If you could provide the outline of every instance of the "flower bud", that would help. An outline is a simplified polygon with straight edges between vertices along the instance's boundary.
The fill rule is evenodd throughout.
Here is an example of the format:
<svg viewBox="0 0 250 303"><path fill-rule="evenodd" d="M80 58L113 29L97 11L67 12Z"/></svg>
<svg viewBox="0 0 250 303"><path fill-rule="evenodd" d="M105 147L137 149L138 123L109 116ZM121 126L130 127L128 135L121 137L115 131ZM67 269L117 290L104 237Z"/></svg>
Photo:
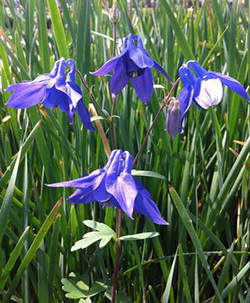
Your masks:
<svg viewBox="0 0 250 303"><path fill-rule="evenodd" d="M120 18L120 13L118 8L117 7L116 3L115 2L110 10L110 12L109 17L111 22L114 23L118 23L118 22Z"/></svg>
<svg viewBox="0 0 250 303"><path fill-rule="evenodd" d="M165 129L168 133L171 138L175 137L180 131L180 103L178 100L174 99L170 102L170 103L167 114L166 123L166 127Z"/></svg>

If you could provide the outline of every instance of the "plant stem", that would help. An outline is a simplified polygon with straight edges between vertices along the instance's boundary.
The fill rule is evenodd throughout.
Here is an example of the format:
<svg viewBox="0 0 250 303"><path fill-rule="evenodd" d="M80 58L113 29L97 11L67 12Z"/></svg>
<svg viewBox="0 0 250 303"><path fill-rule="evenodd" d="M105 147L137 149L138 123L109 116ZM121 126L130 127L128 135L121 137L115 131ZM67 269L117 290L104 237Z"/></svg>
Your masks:
<svg viewBox="0 0 250 303"><path fill-rule="evenodd" d="M117 38L117 22L113 22L113 42L114 40L113 44L114 42L113 47L113 56L117 55L116 54L116 50Z"/></svg>
<svg viewBox="0 0 250 303"><path fill-rule="evenodd" d="M174 83L169 93L160 107L150 127L147 132L140 148L137 154L134 159L133 163L133 167L135 165L139 158L145 145L152 130L160 115L164 107L170 102L171 98L171 96L178 83L180 79L179 77Z"/></svg>
<svg viewBox="0 0 250 303"><path fill-rule="evenodd" d="M117 240L116 245L116 250L115 263L115 267L113 277L112 297L112 303L115 303L115 299L117 288L117 278L119 270L120 249L121 246L120 241L121 240ZM121 228L122 214L122 210L119 209L118 212L118 217L117 234L117 238L121 237L120 236Z"/></svg>
<svg viewBox="0 0 250 303"><path fill-rule="evenodd" d="M116 246L115 267L113 277L112 299L112 303L115 303L115 299L117 290L117 278L119 270L119 265L120 253L121 245L120 240L118 240L117 240L116 245ZM114 125L114 120L116 101L116 96L112 94L112 99L111 120L111 135L112 145L115 150L116 148L115 132ZM113 48L113 56L117 55L116 54L116 49L117 29L117 22L113 22L113 37L114 41ZM122 210L119 209L118 212L117 234L117 238L119 239L120 235L121 229L122 214Z"/></svg>
<svg viewBox="0 0 250 303"><path fill-rule="evenodd" d="M88 93L91 99L94 104L99 110L105 118L108 118L108 115L104 112L99 104L96 100L93 94L90 90L87 83L81 73L77 68L76 71L81 81ZM110 120L108 119L106 120L110 122Z"/></svg>
<svg viewBox="0 0 250 303"><path fill-rule="evenodd" d="M113 149L116 149L115 131L114 126L115 126L114 123L115 105L116 107L116 96L112 96L112 102L111 117L111 135L112 145Z"/></svg>
<svg viewBox="0 0 250 303"><path fill-rule="evenodd" d="M111 135L112 145L115 150L116 148L115 132L114 125L114 118L115 112L116 100L116 96L112 94L111 96L112 100L111 118ZM117 55L116 54L116 50L117 32L117 21L114 21L112 22L113 26L113 42L114 40L113 49L113 56ZM116 8L116 3L114 0L113 6L113 10L117 9Z"/></svg>

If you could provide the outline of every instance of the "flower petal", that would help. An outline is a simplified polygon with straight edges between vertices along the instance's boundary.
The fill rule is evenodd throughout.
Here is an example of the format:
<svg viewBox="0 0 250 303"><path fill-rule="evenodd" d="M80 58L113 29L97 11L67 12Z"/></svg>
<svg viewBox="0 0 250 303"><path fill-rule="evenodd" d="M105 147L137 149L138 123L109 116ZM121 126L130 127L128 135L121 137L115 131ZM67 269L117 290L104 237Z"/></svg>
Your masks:
<svg viewBox="0 0 250 303"><path fill-rule="evenodd" d="M66 93L67 95L70 99L74 108L78 107L77 106L77 104L82 98L82 94L81 90L79 86L73 82L69 81L67 81L66 84Z"/></svg>
<svg viewBox="0 0 250 303"><path fill-rule="evenodd" d="M4 90L7 92L13 90L24 88L28 85L34 81L27 80L25 80L20 83L10 85Z"/></svg>
<svg viewBox="0 0 250 303"><path fill-rule="evenodd" d="M197 97L196 88L194 88L194 96L195 100L202 108L207 109L211 106L214 106L221 102L221 101L223 97L223 89L221 81L218 79L207 79L209 80L205 80L197 81L197 85L199 85L199 93Z"/></svg>
<svg viewBox="0 0 250 303"><path fill-rule="evenodd" d="M134 209L134 211L140 214L142 214L146 216L155 223L161 225L168 225L168 221L167 223L161 216L159 209L151 198L149 193L148 192L136 178L134 178L138 192L138 194L135 200Z"/></svg>
<svg viewBox="0 0 250 303"><path fill-rule="evenodd" d="M144 103L148 103L153 93L153 77L150 68L146 68L144 73L143 74L143 75L135 77L131 79L137 95L142 101Z"/></svg>
<svg viewBox="0 0 250 303"><path fill-rule="evenodd" d="M249 101L250 99L246 91L240 82L239 82L233 78L229 76L220 73L214 72L208 72L209 76L210 76L215 79L217 78L221 80L220 81L234 91Z"/></svg>
<svg viewBox="0 0 250 303"><path fill-rule="evenodd" d="M128 49L129 53L129 58L140 68L151 68L154 66L154 62L144 51L137 47L137 49L134 45L130 45Z"/></svg>
<svg viewBox="0 0 250 303"><path fill-rule="evenodd" d="M113 206L119 209L121 209L120 205L119 204L116 199L115 199L112 195L108 201L104 203L100 203L100 206L101 204L104 208L105 207Z"/></svg>
<svg viewBox="0 0 250 303"><path fill-rule="evenodd" d="M183 88L179 94L178 99L180 103L181 115L181 125L184 118L192 103L193 95L193 88L191 86L187 86Z"/></svg>
<svg viewBox="0 0 250 303"><path fill-rule="evenodd" d="M167 80L171 82L170 78L166 71L155 61L154 62L153 68L154 68L160 71L167 79Z"/></svg>
<svg viewBox="0 0 250 303"><path fill-rule="evenodd" d="M78 188L85 189L89 187L93 187L95 182L95 179L102 174L105 173L105 170L101 169L100 169L93 171L91 174L82 176L81 178L75 179L70 181L66 181L57 183L49 184L45 184L46 186L51 187L73 187Z"/></svg>
<svg viewBox="0 0 250 303"><path fill-rule="evenodd" d="M108 161L104 167L103 169L106 170L108 170L110 167L117 153L120 155L121 151L116 149L117 150L114 150L112 151Z"/></svg>
<svg viewBox="0 0 250 303"><path fill-rule="evenodd" d="M95 131L95 129L91 122L90 117L89 111L87 109L83 102L83 100L81 100L79 101L77 106L79 115L83 123L86 128L92 131Z"/></svg>
<svg viewBox="0 0 250 303"><path fill-rule="evenodd" d="M123 56L124 56L127 51L127 48L125 48L122 52L122 53L116 56L108 61L98 70L94 72L91 72L89 73L95 76L102 76L110 72L115 68L118 61Z"/></svg>
<svg viewBox="0 0 250 303"><path fill-rule="evenodd" d="M34 105L37 104L42 101L45 95L46 90L44 85L36 84L28 84L30 85L21 86L21 88L15 89L9 100L6 104L6 106L14 108L26 108Z"/></svg>
<svg viewBox="0 0 250 303"><path fill-rule="evenodd" d="M194 86L197 80L197 78L195 76L187 66L186 64L182 66L179 70L179 75L181 79L183 84L184 84L184 86L192 85Z"/></svg>
<svg viewBox="0 0 250 303"><path fill-rule="evenodd" d="M203 68L202 67L197 61L190 60L189 62L188 60L187 66L189 67L191 66L199 78L203 78L207 76L208 74L208 72Z"/></svg>
<svg viewBox="0 0 250 303"><path fill-rule="evenodd" d="M56 77L58 73L59 67L62 63L64 61L65 63L65 59L64 58L60 58L60 59L56 61L52 70L50 74L54 77Z"/></svg>
<svg viewBox="0 0 250 303"><path fill-rule="evenodd" d="M56 106L58 106L59 107L61 111L68 112L69 110L69 99L67 95L61 91L56 89L55 87L50 88L52 89L47 89L46 97L45 97L43 101L42 101L44 106L48 108L52 108Z"/></svg>
<svg viewBox="0 0 250 303"><path fill-rule="evenodd" d="M118 60L116 65L115 68L114 74L112 76L110 81L110 85L111 93L115 95L119 94L121 91L127 84L130 79L131 78L127 75L126 70L124 66L123 61L121 58L120 60Z"/></svg>
<svg viewBox="0 0 250 303"><path fill-rule="evenodd" d="M124 159L125 164L124 165L123 172L125 172L131 174L133 163L133 158L131 154L127 151L124 151L122 155L122 156Z"/></svg>
<svg viewBox="0 0 250 303"><path fill-rule="evenodd" d="M98 202L104 202L108 200L111 196L111 194L107 191L106 186L107 172L105 172L105 173L99 176L98 177L95 181L93 188L92 187L93 193L93 199Z"/></svg>
<svg viewBox="0 0 250 303"><path fill-rule="evenodd" d="M129 217L133 217L132 216L134 208L134 202L137 195L137 191L133 177L129 174L124 172L117 176L117 174L113 174L109 176L106 181L106 186L107 190L110 194L114 196L121 208Z"/></svg>
<svg viewBox="0 0 250 303"><path fill-rule="evenodd" d="M68 196L67 202L70 203L87 203L94 202L93 195L93 191L92 191L91 187L85 190L79 189L77 189L69 198Z"/></svg>

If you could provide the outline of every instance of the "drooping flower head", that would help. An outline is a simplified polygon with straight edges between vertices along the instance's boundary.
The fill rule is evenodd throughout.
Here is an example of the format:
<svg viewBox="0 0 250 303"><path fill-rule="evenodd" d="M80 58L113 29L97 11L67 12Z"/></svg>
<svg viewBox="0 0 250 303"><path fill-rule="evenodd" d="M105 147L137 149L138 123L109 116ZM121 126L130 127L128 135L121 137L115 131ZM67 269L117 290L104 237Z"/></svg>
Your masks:
<svg viewBox="0 0 250 303"><path fill-rule="evenodd" d="M91 74L98 76L102 76L114 70L114 74L112 76L110 81L110 85L111 93L116 96L128 83L131 80L136 92L137 96L141 99L143 103L148 103L152 95L153 91L153 78L151 68L155 68L159 70L168 80L170 80L168 75L162 67L150 57L144 47L141 38L137 35L133 35L131 34L125 38L122 49L122 53L116 56L107 62L97 71Z"/></svg>
<svg viewBox="0 0 250 303"><path fill-rule="evenodd" d="M47 186L54 187L73 187L77 190L68 198L68 202L73 203L88 203L96 201L105 206L114 206L123 210L131 218L134 211L140 214L142 214L148 217L157 224L168 224L161 216L159 210L156 205L152 200L149 193L138 180L131 175L131 173L133 162L133 158L128 151L123 152L122 150L113 150L107 163L103 168L96 170L90 174L74 180L52 184L48 184Z"/></svg>
<svg viewBox="0 0 250 303"><path fill-rule="evenodd" d="M180 106L180 117L179 121L176 120L177 125L171 122L175 120L169 121L171 118L170 111L168 115L167 114L166 129L170 135L175 131L175 134L177 134L175 130L179 129L178 133L180 133L183 120L193 101L199 108L207 109L212 106L215 106L220 103L223 97L223 84L227 86L234 91L249 101L250 99L245 89L238 81L231 77L220 73L214 72L208 72L203 68L195 61L189 61L185 64L179 69L179 75L181 79L184 86L179 95L178 99ZM168 110L171 111L171 106Z"/></svg>
<svg viewBox="0 0 250 303"><path fill-rule="evenodd" d="M85 127L91 130L95 130L91 123L89 113L83 102L82 93L80 87L75 82L75 64L74 60L70 59L66 61L62 58L56 62L51 73L38 76L34 81L23 81L18 84L10 85L5 91L14 91L6 105L6 106L14 108L26 108L41 103L46 107L49 108L59 107L61 111L68 113L70 125L72 124L74 115L77 110ZM66 77L65 70L64 69L71 68Z"/></svg>

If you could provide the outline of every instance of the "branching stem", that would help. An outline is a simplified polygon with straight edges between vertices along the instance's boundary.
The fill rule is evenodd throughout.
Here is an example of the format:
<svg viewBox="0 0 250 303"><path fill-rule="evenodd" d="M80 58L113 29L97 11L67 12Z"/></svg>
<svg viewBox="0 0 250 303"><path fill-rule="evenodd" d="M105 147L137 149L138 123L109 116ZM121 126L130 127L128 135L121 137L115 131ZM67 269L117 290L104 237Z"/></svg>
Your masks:
<svg viewBox="0 0 250 303"><path fill-rule="evenodd" d="M107 122L108 121L111 121L108 118L109 118L107 114L104 112L99 104L96 100L93 94L88 86L88 85L81 73L77 68L76 71L83 85L87 91L91 99L94 104L105 118L107 118Z"/></svg>
<svg viewBox="0 0 250 303"><path fill-rule="evenodd" d="M163 110L164 107L170 102L172 94L178 83L180 79L179 77L174 83L169 93L160 107L150 127L147 132L140 148L137 154L134 159L133 163L133 167L135 165L139 158L145 145L146 145L148 138L152 130L160 115Z"/></svg>

